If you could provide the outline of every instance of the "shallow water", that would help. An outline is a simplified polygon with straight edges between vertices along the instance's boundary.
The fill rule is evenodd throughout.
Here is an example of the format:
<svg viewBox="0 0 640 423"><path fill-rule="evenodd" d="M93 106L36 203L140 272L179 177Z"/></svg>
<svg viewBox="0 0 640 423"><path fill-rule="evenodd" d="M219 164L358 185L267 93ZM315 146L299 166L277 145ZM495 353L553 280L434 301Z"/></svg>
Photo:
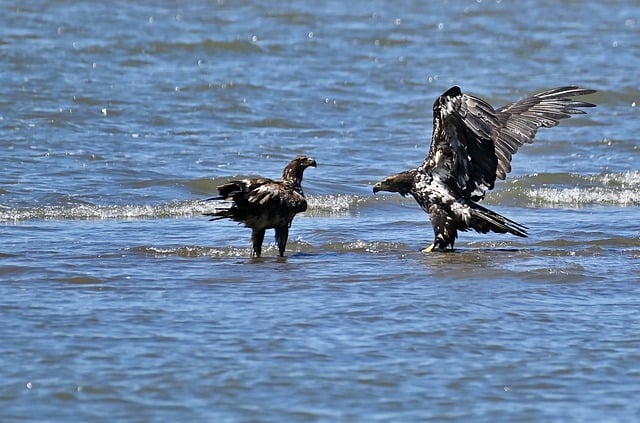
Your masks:
<svg viewBox="0 0 640 423"><path fill-rule="evenodd" d="M632 421L640 418L638 371L640 367L640 231L637 208L640 202L637 69L640 64L640 8L633 2L512 2L491 1L302 3L208 2L8 2L0 19L0 134L0 183L0 308L4 320L0 332L0 421L179 420L228 421ZM461 233L454 253L421 254L433 236L427 217L410 198L370 194L373 182L420 163L429 145L432 100L454 84L499 106L543 89L572 83L599 90L586 99L599 106L552 129L544 129L514 157L512 174L485 198L486 206L529 227L529 238ZM250 258L249 231L233 222L210 222L200 215L212 206L204 202L224 180L258 174L276 178L290 158L301 152L313 156L320 166L307 170L303 184L310 208L293 222L286 258L279 259L270 233L263 259Z"/></svg>

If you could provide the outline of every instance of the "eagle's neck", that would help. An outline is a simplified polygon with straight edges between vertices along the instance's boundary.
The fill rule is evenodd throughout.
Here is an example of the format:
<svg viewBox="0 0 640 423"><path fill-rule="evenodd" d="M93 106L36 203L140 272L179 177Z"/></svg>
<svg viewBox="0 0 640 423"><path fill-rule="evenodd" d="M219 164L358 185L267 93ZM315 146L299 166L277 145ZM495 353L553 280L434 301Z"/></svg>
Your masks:
<svg viewBox="0 0 640 423"><path fill-rule="evenodd" d="M402 172L397 174L394 183L394 187L397 191L399 193L404 196L410 194L413 189L414 185L415 177L417 172L416 168L411 170Z"/></svg>
<svg viewBox="0 0 640 423"><path fill-rule="evenodd" d="M291 163L284 169L282 179L295 185L300 187L303 177L304 168L296 163Z"/></svg>

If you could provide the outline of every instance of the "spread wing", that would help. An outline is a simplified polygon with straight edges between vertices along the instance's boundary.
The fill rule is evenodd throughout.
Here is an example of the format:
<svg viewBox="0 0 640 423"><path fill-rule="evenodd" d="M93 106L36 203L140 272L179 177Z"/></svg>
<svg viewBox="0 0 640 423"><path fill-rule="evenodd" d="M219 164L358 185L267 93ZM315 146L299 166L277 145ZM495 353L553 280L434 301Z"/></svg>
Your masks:
<svg viewBox="0 0 640 423"><path fill-rule="evenodd" d="M434 126L431 147L423 165L419 168L419 172L429 173L447 183L451 187L454 183L460 196L476 200L482 198L484 191L492 189L495 181L498 161L495 151L494 142L501 125L494 108L482 99L461 93L459 87L452 87L435 101L433 107Z"/></svg>
<svg viewBox="0 0 640 423"><path fill-rule="evenodd" d="M588 107L595 107L595 105L587 102L575 100L571 97L593 94L596 90L586 89L575 86L566 86L540 92L531 96L509 104L497 109L496 115L501 125L495 144L495 152L498 158L497 178L504 179L511 170L510 161L519 148L526 143L532 143L538 129L542 127L553 127L559 124L560 120L569 118L573 115L586 113L579 108Z"/></svg>
<svg viewBox="0 0 640 423"><path fill-rule="evenodd" d="M586 113L578 108L595 106L590 103L574 100L573 97L590 94L596 91L572 86L567 86L544 91L495 110L482 99L462 93L458 87L452 87L435 101L433 106L434 130L430 150L421 168L423 172L454 182L461 196L475 201L483 198L485 191L493 189L496 178L504 179L511 170L510 162L513 156L523 144L532 142L539 127L555 127L560 120L569 118L573 115Z"/></svg>

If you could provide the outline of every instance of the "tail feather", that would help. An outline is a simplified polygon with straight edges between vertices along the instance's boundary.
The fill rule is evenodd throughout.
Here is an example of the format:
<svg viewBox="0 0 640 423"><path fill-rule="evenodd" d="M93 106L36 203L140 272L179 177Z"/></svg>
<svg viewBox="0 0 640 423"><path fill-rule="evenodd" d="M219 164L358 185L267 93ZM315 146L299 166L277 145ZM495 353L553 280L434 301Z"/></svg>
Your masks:
<svg viewBox="0 0 640 423"><path fill-rule="evenodd" d="M212 221L224 219L228 218L233 220L233 212L232 205L228 203L228 206L223 208L214 208L213 212L208 212L202 214L205 216L213 216L208 220ZM207 199L201 201L218 200L224 200L221 198L216 197L216 198Z"/></svg>
<svg viewBox="0 0 640 423"><path fill-rule="evenodd" d="M218 197L213 197L201 200L200 200L201 202L210 201L220 201L225 200L225 198L221 196L216 196Z"/></svg>
<svg viewBox="0 0 640 423"><path fill-rule="evenodd" d="M516 222L490 210L477 204L473 203L471 206L472 210L472 218L470 222L469 227L481 233L486 233L490 231L498 233L509 233L521 237L528 237L527 227Z"/></svg>
<svg viewBox="0 0 640 423"><path fill-rule="evenodd" d="M213 212L203 213L204 216L213 216L210 221L225 219L225 218L234 219L234 214L235 194L242 194L243 181L233 181L218 187L219 196L212 197L201 200L201 202L216 201L226 206L218 209L215 205Z"/></svg>
<svg viewBox="0 0 640 423"><path fill-rule="evenodd" d="M231 216L229 215L222 215L218 213L220 212L213 212L211 213L205 213L202 215L207 216L215 216L211 218L210 217L209 221L214 221L223 219L227 218L231 218Z"/></svg>

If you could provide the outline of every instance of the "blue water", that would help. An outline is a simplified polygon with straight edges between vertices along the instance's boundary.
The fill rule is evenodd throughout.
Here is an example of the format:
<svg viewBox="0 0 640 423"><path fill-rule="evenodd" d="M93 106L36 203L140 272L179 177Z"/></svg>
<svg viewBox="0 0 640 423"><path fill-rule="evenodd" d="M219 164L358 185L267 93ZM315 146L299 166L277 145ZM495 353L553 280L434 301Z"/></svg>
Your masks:
<svg viewBox="0 0 640 423"><path fill-rule="evenodd" d="M126 2L6 1L0 19L0 236L0 377L0 421L573 421L634 421L640 419L640 224L640 177L637 127L640 98L636 72L640 65L640 8L634 1L602 2L545 1L331 2ZM372 195L372 185L384 176L418 165L429 147L432 101L453 84L498 106L544 89L573 83L599 92L586 98L599 106L552 129L544 129L513 158L513 172L488 195L484 205L528 227L529 238L462 232L453 253L421 254L433 237L427 217L412 200L395 195ZM293 222L286 258L280 260L269 232L262 259L250 258L249 230L232 222L209 222L202 214L220 182L255 175L278 177L288 160L301 152L316 158L319 168L307 170L303 184L310 208Z"/></svg>

